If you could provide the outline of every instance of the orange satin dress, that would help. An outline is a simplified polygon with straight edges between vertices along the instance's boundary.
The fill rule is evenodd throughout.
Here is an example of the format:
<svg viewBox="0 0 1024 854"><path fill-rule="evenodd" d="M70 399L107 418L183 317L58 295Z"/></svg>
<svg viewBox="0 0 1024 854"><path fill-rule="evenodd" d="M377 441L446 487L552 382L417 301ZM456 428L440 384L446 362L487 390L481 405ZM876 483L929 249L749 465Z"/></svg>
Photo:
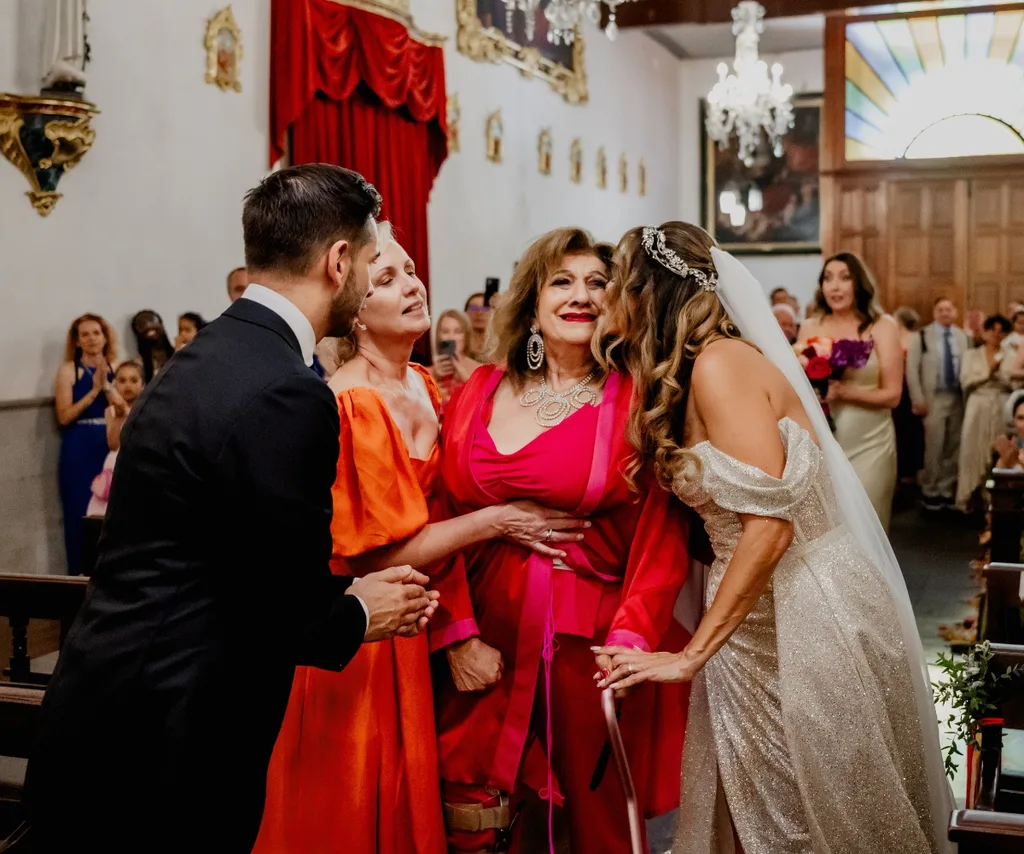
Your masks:
<svg viewBox="0 0 1024 854"><path fill-rule="evenodd" d="M265 811L254 854L446 854L446 842L441 809L433 698L426 635L365 645L340 674L301 666L297 669L286 714L269 767ZM439 443L424 461L410 457L405 443L383 400L374 390L363 387L344 390L337 396L341 421L339 457L334 495L332 570L339 574L350 573L348 559L413 535L427 524L430 497L440 469ZM437 412L442 402L435 383L423 368L411 364L423 377Z"/></svg>

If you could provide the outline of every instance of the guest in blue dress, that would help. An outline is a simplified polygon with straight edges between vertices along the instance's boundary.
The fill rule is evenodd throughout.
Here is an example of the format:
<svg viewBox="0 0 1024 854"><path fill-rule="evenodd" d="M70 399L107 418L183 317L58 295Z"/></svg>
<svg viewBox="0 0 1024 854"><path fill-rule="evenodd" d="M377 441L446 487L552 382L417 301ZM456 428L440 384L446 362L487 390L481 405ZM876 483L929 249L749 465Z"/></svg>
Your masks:
<svg viewBox="0 0 1024 854"><path fill-rule="evenodd" d="M57 374L55 392L57 418L61 428L61 448L59 462L59 484L63 511L65 544L68 575L79 575L82 570L82 541L83 521L91 495L91 482L100 472L108 451L104 412L109 402L113 403L116 393L110 384L114 378L110 368L117 350L113 332L106 320L96 314L85 314L74 321L68 333L66 357Z"/></svg>

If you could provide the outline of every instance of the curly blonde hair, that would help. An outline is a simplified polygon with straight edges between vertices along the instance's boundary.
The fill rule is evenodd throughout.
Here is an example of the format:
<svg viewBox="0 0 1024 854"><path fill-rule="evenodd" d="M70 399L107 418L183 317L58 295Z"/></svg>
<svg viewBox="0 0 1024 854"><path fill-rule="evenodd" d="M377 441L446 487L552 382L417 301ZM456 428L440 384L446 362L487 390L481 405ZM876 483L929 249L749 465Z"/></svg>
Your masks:
<svg viewBox="0 0 1024 854"><path fill-rule="evenodd" d="M539 372L530 369L527 363L527 344L541 289L567 255L592 255L601 260L610 271L614 250L610 244L595 242L589 232L577 227L565 227L550 231L539 238L527 249L516 265L508 290L491 320L486 347L489 362L505 363L506 374L515 388L521 389L528 378Z"/></svg>
<svg viewBox="0 0 1024 854"><path fill-rule="evenodd" d="M612 282L606 293L605 312L595 340L595 355L606 370L616 367L633 377L634 402L626 425L626 437L636 452L625 472L627 480L634 489L639 473L650 463L658 483L668 489L693 456L682 445L691 378L696 357L712 342L722 338L740 338L739 331L729 318L716 293L703 290L693 276L681 277L658 262L642 245L643 228L635 228L626 233L618 244ZM710 274L715 273L710 251L716 242L705 230L690 224L671 220L660 227L668 247L692 268ZM612 334L603 335L601 326Z"/></svg>

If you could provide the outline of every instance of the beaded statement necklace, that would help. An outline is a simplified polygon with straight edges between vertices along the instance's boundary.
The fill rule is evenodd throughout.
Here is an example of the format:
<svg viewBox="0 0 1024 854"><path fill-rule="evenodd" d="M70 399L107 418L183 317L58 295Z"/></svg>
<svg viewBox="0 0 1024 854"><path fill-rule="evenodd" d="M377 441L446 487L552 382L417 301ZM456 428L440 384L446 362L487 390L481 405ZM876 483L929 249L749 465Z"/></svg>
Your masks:
<svg viewBox="0 0 1024 854"><path fill-rule="evenodd" d="M562 392L555 392L550 389L545 379L539 387L528 390L519 399L520 405L527 408L536 407L535 416L537 423L546 428L555 427L585 405L597 405L597 391L589 385L594 378L595 372L591 371L587 376L568 389Z"/></svg>

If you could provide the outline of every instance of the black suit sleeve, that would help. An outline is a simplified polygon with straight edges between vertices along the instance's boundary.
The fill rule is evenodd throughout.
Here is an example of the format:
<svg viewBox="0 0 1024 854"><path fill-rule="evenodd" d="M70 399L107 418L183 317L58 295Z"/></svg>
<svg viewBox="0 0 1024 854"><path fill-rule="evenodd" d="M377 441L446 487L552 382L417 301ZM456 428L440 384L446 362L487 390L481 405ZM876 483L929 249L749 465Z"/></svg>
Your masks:
<svg viewBox="0 0 1024 854"><path fill-rule="evenodd" d="M235 507L229 512L249 534L244 539L251 576L239 582L250 587L249 604L265 613L255 615L294 663L340 671L357 652L367 628L365 612L355 597L343 595L352 581L331 575L329 564L332 548L330 524L333 510L331 490L336 475L340 427L336 401L322 381L311 370L308 376L289 375L262 390L251 403L224 451L224 462L237 489Z"/></svg>

